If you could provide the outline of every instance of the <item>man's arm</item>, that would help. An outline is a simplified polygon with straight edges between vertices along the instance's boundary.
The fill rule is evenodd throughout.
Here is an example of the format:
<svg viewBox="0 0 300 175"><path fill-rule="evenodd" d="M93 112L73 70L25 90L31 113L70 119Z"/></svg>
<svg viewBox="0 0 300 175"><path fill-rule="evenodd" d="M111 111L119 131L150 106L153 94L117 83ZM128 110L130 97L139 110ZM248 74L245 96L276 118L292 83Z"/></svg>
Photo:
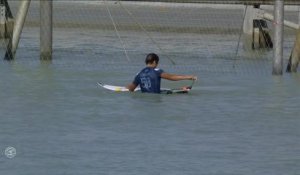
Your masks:
<svg viewBox="0 0 300 175"><path fill-rule="evenodd" d="M197 80L197 77L192 75L181 75L171 74L163 72L161 75L161 78L173 81L186 80Z"/></svg>
<svg viewBox="0 0 300 175"><path fill-rule="evenodd" d="M129 91L133 92L137 86L136 84L132 83L126 86L126 88L130 90Z"/></svg>

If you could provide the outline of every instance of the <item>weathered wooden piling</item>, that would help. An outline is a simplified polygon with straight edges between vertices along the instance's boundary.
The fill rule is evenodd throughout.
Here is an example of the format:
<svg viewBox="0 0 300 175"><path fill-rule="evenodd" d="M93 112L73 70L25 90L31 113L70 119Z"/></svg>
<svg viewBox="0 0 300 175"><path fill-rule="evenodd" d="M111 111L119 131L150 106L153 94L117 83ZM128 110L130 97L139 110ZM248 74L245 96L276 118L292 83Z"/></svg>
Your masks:
<svg viewBox="0 0 300 175"><path fill-rule="evenodd" d="M297 31L296 40L290 57L289 60L286 70L286 72L290 72L289 73L293 72L297 72L297 70L300 60L300 28L298 27ZM298 24L300 25L300 5L299 8L299 13L298 20L299 20Z"/></svg>
<svg viewBox="0 0 300 175"><path fill-rule="evenodd" d="M273 48L273 44L269 31L268 26L266 21L262 19L254 19L253 22L253 32L252 37L253 35L252 44L252 49L269 48Z"/></svg>
<svg viewBox="0 0 300 175"><path fill-rule="evenodd" d="M11 60L13 57L11 52L12 44L11 45L13 33L14 21L13 16L8 3L7 0L0 0L0 39L8 40L7 44L6 45L6 50L10 50L10 52L6 52L4 59L9 60Z"/></svg>
<svg viewBox="0 0 300 175"><path fill-rule="evenodd" d="M289 61L287 67L286 72L297 72L297 70L300 60L300 29L298 29L297 32L296 40L294 45L293 50L289 59Z"/></svg>
<svg viewBox="0 0 300 175"><path fill-rule="evenodd" d="M300 5L298 8L298 23L300 26Z"/></svg>
<svg viewBox="0 0 300 175"><path fill-rule="evenodd" d="M13 22L13 16L8 3L7 0L0 0L0 39L4 39L8 38L12 36L14 20Z"/></svg>
<svg viewBox="0 0 300 175"><path fill-rule="evenodd" d="M259 9L261 5L257 4L253 5L255 6L246 6L245 17L244 21L243 30L245 34L252 35L252 42L251 40L252 45L252 49L268 48L272 48L273 47L273 43L270 36L268 26L266 20L264 20L260 14L261 14L263 10Z"/></svg>
<svg viewBox="0 0 300 175"><path fill-rule="evenodd" d="M282 0L276 0L275 3L274 14L275 18L274 23L275 28L274 39L274 51L273 68L273 72L272 70L273 75L282 75L283 73L283 36L284 10L284 1Z"/></svg>
<svg viewBox="0 0 300 175"><path fill-rule="evenodd" d="M299 24L297 24L293 22L286 20L283 21L284 26L289 27L287 28L296 29L296 31L299 27ZM275 19L273 15L268 13L264 12L262 15L263 18L269 21L274 22Z"/></svg>
<svg viewBox="0 0 300 175"><path fill-rule="evenodd" d="M17 14L13 31L13 35L11 38L7 47L7 50L5 55L5 59L8 60L14 59L15 55L19 42L21 34L25 21L29 7L31 0L24 0L20 2L20 6Z"/></svg>
<svg viewBox="0 0 300 175"><path fill-rule="evenodd" d="M43 60L51 60L52 58L52 36L53 30L52 19L53 1L51 0L40 0L40 59Z"/></svg>
<svg viewBox="0 0 300 175"><path fill-rule="evenodd" d="M243 27L243 31L245 34L252 35L253 31L253 20L256 19L257 19L257 15L259 11L259 9L257 8L252 7L254 6L246 6L245 10L244 14L245 12L245 17Z"/></svg>
<svg viewBox="0 0 300 175"><path fill-rule="evenodd" d="M0 38L5 38L6 32L6 8L4 2L4 0L0 0Z"/></svg>

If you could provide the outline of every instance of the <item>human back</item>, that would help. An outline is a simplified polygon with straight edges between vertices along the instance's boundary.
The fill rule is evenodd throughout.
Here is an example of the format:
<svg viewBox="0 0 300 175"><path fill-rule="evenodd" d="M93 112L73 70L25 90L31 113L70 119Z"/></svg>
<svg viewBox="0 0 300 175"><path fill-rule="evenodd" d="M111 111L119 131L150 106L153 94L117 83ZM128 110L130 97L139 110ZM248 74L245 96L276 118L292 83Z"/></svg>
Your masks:
<svg viewBox="0 0 300 175"><path fill-rule="evenodd" d="M135 76L134 81L130 84L125 87L130 91L134 91L137 86L140 86L142 92L155 93L159 93L161 92L160 87L161 82L161 78L173 81L186 80L197 80L197 77L192 75L179 75L166 73L161 69L157 68L159 61L159 57L155 53L151 53L146 56L145 62L147 66L143 69ZM188 91L189 89L188 87L184 87L181 89Z"/></svg>
<svg viewBox="0 0 300 175"><path fill-rule="evenodd" d="M163 71L162 69L150 67L146 67L140 71L135 78L133 83L140 86L142 92L153 93L160 93L161 81L161 74Z"/></svg>

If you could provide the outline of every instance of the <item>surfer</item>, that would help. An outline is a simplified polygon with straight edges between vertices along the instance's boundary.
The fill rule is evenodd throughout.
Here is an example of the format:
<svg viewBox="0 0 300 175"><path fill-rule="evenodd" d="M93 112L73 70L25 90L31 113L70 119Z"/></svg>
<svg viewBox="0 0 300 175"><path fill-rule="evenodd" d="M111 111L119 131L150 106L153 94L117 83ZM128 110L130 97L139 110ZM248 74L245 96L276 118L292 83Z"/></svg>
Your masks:
<svg viewBox="0 0 300 175"><path fill-rule="evenodd" d="M125 87L130 91L134 91L137 86L140 86L142 92L153 93L159 93L161 92L160 88L161 82L161 78L173 81L186 80L197 80L197 77L192 75L182 75L170 74L165 72L161 69L157 68L159 61L159 57L155 53L151 53L146 56L145 63L146 63L146 67L139 72L135 77L132 83ZM188 91L192 88L190 87L182 87L182 90L187 91Z"/></svg>

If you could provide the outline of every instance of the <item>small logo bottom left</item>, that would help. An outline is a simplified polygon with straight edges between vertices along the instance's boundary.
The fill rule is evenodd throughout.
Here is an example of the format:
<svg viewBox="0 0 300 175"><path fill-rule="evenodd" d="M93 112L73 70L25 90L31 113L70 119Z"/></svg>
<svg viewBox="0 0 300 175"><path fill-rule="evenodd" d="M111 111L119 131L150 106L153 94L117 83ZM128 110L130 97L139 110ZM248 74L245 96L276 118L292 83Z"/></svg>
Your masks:
<svg viewBox="0 0 300 175"><path fill-rule="evenodd" d="M16 149L13 147L7 147L5 150L5 154L7 158L14 158L16 155Z"/></svg>

